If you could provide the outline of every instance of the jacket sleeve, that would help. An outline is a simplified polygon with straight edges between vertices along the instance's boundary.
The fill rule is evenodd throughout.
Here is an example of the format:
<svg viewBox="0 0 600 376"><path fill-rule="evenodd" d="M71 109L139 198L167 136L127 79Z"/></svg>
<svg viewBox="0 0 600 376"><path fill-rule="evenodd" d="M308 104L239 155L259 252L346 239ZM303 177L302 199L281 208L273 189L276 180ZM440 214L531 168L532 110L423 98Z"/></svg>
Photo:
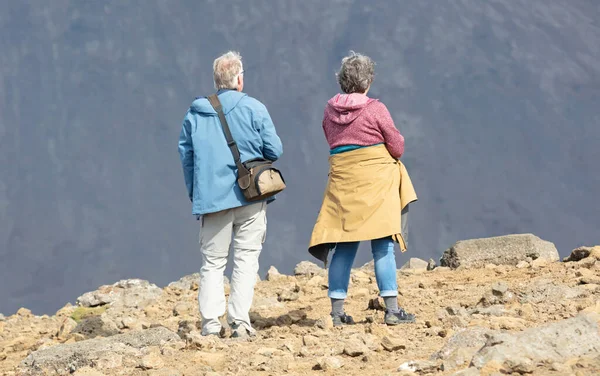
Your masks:
<svg viewBox="0 0 600 376"><path fill-rule="evenodd" d="M385 145L392 157L398 159L404 154L404 145L405 143L404 138L395 126L392 118L387 108L384 104L380 103L377 112L377 122L384 139Z"/></svg>
<svg viewBox="0 0 600 376"><path fill-rule="evenodd" d="M179 154L183 169L183 173L188 195L191 201L193 201L193 187L194 165L194 152L193 148L191 127L193 119L189 112L188 113L183 122L178 144Z"/></svg>
<svg viewBox="0 0 600 376"><path fill-rule="evenodd" d="M283 150L282 142L276 132L276 130L272 120L265 106L261 104L256 118L258 122L256 125L260 133L263 143L263 157L268 160L275 161L281 157Z"/></svg>

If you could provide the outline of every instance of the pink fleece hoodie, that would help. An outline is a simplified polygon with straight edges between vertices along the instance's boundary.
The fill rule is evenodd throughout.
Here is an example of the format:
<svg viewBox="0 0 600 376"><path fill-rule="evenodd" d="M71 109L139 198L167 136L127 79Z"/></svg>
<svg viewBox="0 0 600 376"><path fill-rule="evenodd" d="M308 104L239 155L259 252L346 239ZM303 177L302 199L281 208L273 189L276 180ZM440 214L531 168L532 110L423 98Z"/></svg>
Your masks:
<svg viewBox="0 0 600 376"><path fill-rule="evenodd" d="M331 149L341 146L350 145L369 146L384 143L393 158L400 158L404 151L404 138L396 128L389 112L384 104L363 94L354 93L352 94L338 94L329 100L325 109L323 123L325 135Z"/></svg>

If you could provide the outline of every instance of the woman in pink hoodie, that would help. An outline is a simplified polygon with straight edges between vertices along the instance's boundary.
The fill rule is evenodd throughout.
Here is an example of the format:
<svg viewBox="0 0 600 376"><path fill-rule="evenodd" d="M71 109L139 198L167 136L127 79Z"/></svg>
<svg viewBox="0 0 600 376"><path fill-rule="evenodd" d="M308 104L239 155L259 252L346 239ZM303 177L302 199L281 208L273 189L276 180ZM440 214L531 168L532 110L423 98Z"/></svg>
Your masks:
<svg viewBox="0 0 600 376"><path fill-rule="evenodd" d="M334 155L383 144L393 159L399 159L404 152L404 138L395 126L390 114L385 105L376 99L366 96L374 79L374 62L366 56L352 52L344 58L337 78L343 93L335 96L328 101L324 114L323 127L325 135L330 147L330 154ZM374 259L377 284L386 306L385 323L391 326L415 321L415 316L398 307L397 295L396 266L393 237L386 237L379 239L371 239L371 246ZM332 305L332 316L334 325L354 324L352 317L346 314L343 307L348 288L351 270L360 242L344 242L335 244L335 250L329 269L329 295ZM370 183L366 181L361 181L347 181L347 184L357 186ZM405 228L406 218L403 214L403 236L406 236ZM356 215L356 213L349 213L346 215Z"/></svg>

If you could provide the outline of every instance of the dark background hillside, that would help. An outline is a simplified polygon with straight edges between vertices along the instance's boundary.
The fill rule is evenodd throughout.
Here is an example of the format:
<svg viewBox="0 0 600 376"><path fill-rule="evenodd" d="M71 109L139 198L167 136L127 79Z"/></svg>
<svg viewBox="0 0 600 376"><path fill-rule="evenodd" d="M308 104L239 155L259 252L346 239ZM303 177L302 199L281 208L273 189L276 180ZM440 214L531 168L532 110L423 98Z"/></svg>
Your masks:
<svg viewBox="0 0 600 376"><path fill-rule="evenodd" d="M212 92L212 59L231 48L241 51L245 62L246 92L267 104L284 144L285 156L279 165L287 172L289 188L269 210L269 237L262 258L262 272L272 265L289 274L296 263L309 257L305 248L318 211L327 175L327 146L320 130L324 103L338 91L334 75L341 58L351 49L370 55L377 63L377 76L371 94L387 104L397 125L406 138L407 150L404 158L421 199L410 211L410 253L398 257L437 257L456 240L530 231L555 243L563 255L578 245L599 243L600 179L600 3L594 0L330 1L76 1L72 0L34 1L0 0L0 313L9 314L24 305L39 313L50 313L82 293L123 278L143 278L162 285L199 269L198 233L186 194L176 147L182 118L194 97ZM370 256L366 248L357 263L366 262Z"/></svg>

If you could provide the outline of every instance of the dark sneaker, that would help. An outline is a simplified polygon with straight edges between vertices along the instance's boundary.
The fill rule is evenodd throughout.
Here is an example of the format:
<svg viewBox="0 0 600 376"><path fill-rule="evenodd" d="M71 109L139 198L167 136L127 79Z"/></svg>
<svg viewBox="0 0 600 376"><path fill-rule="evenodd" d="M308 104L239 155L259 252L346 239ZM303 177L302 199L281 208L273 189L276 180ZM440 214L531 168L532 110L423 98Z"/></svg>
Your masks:
<svg viewBox="0 0 600 376"><path fill-rule="evenodd" d="M340 316L331 314L332 318L334 328L335 327L339 327L345 325L355 325L355 322L351 316L347 315L344 312L344 314Z"/></svg>
<svg viewBox="0 0 600 376"><path fill-rule="evenodd" d="M404 309L400 308L398 312L394 312L386 311L384 319L385 324L392 326L407 323L415 323L415 315L413 314L407 313Z"/></svg>
<svg viewBox="0 0 600 376"><path fill-rule="evenodd" d="M246 329L243 325L235 323L234 323L230 325L231 329L231 338L236 338L241 339L245 338L254 337L256 334Z"/></svg>

